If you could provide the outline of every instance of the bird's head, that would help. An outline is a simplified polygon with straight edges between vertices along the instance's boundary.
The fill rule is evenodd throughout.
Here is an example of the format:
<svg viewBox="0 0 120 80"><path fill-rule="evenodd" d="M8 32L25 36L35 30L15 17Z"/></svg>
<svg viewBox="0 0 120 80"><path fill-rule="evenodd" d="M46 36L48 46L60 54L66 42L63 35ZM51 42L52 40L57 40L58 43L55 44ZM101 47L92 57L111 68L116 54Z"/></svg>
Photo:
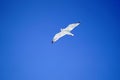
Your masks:
<svg viewBox="0 0 120 80"><path fill-rule="evenodd" d="M62 27L60 30L61 31L63 31Z"/></svg>

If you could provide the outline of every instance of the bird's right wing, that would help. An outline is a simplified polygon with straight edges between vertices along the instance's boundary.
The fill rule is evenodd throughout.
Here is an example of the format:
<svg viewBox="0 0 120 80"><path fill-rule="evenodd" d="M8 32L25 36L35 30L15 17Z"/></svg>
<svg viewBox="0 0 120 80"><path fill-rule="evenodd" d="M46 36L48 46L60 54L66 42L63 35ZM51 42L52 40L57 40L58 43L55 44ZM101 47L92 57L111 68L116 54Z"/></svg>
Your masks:
<svg viewBox="0 0 120 80"><path fill-rule="evenodd" d="M78 23L69 24L65 29L65 30L70 31L72 30L80 24L80 22L76 22Z"/></svg>
<svg viewBox="0 0 120 80"><path fill-rule="evenodd" d="M54 37L52 41L52 43L56 42L56 41L65 35L66 35L66 34L62 32L58 32L60 33L57 33Z"/></svg>

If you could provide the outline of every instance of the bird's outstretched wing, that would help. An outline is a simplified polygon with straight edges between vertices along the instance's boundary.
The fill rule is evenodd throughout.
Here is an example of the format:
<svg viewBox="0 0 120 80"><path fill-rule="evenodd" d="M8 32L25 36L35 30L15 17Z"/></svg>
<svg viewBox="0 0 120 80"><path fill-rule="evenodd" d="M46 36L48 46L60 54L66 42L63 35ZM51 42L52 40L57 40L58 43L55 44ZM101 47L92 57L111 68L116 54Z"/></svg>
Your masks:
<svg viewBox="0 0 120 80"><path fill-rule="evenodd" d="M67 35L63 32L58 32L60 33L57 33L54 37L52 41L52 43L56 42L56 41L65 35Z"/></svg>
<svg viewBox="0 0 120 80"><path fill-rule="evenodd" d="M80 22L76 22L78 23L69 24L65 29L65 30L70 31L72 30L80 24Z"/></svg>

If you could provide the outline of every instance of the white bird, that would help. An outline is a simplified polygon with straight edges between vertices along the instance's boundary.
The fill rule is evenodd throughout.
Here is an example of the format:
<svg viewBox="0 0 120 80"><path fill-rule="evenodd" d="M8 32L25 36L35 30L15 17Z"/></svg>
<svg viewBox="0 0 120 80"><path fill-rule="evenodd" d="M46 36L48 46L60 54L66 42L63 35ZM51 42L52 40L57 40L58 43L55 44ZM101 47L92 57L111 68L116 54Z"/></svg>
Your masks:
<svg viewBox="0 0 120 80"><path fill-rule="evenodd" d="M55 34L54 39L53 37L52 43L56 42L57 40L66 35L74 36L75 35L71 33L72 30L80 24L80 22L76 22L78 23L69 24L66 28L62 29L61 30L59 33Z"/></svg>

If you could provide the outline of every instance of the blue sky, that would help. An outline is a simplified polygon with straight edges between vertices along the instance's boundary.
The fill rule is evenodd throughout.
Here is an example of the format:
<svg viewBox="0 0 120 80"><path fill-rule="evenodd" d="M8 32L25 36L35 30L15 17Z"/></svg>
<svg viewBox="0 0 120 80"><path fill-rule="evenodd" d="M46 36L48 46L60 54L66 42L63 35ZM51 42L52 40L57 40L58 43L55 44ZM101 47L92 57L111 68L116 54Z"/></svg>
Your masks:
<svg viewBox="0 0 120 80"><path fill-rule="evenodd" d="M120 63L119 65L120 57L119 59L120 53L120 35L119 31L120 23L120 5L119 7L120 2L117 0L78 0L39 0L2 0L0 3L0 12L1 10L0 19L1 17L0 26L0 80L120 80ZM60 31L60 28L65 28L68 24L72 23L80 21L81 24L71 32L75 35L74 37L68 36L63 37L59 41L54 44L51 44L51 40L56 33Z"/></svg>

